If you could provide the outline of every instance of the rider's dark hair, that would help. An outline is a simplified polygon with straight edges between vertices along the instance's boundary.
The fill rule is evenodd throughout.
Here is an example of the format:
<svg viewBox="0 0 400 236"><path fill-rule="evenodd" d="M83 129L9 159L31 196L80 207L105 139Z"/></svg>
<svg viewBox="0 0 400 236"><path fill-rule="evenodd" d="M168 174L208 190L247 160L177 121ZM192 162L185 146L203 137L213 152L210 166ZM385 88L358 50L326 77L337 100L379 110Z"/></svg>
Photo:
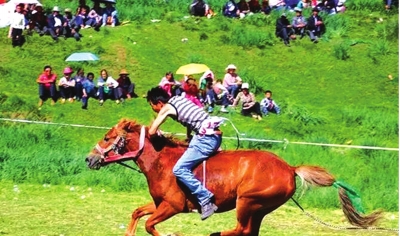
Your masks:
<svg viewBox="0 0 400 236"><path fill-rule="evenodd" d="M153 103L151 104L156 104L159 102L166 103L169 101L170 97L170 96L165 90L158 86L153 88L147 92L147 101Z"/></svg>

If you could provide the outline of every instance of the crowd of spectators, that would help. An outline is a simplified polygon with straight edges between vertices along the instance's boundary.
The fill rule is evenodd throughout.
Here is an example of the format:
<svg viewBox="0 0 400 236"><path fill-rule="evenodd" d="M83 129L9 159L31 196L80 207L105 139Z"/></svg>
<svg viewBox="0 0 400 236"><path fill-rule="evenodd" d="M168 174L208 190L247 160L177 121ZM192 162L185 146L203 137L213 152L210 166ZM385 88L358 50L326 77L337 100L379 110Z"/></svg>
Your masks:
<svg viewBox="0 0 400 236"><path fill-rule="evenodd" d="M80 0L79 5L74 13L71 8L65 8L63 12L58 6L54 6L49 13L45 12L42 4L18 4L11 18L11 22L8 37L12 39L12 46L22 46L25 41L22 31L26 30L28 35L35 33L41 36L46 35L50 35L56 42L61 38L74 38L77 42L82 38L81 29L93 28L97 31L99 31L101 27L109 26L114 27L119 24L117 11L112 2L104 2L105 6L101 7L99 1L94 1L91 9L84 0Z"/></svg>
<svg viewBox="0 0 400 236"><path fill-rule="evenodd" d="M68 67L64 68L62 76L57 83L57 73L53 73L51 65L46 65L36 81L39 87L39 107L41 107L46 100L51 99L51 104L54 105L58 100L63 104L67 101L71 103L75 101L82 101L82 109L87 109L89 97L98 100L99 106L102 106L106 100L112 100L119 104L125 101L125 99L129 99L137 97L135 90L135 85L129 77L128 71L125 68L120 71L118 79L114 79L111 75L109 75L106 69L102 69L99 74L97 81L94 81L95 73L90 72L85 75L84 68L79 68L73 77L74 72L72 68Z"/></svg>

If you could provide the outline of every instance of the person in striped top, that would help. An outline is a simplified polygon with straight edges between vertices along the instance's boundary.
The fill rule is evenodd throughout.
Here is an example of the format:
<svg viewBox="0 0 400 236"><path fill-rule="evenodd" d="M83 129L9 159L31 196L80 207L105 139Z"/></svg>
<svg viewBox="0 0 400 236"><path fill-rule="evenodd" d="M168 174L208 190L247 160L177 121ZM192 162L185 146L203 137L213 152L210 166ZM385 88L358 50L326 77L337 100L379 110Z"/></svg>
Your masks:
<svg viewBox="0 0 400 236"><path fill-rule="evenodd" d="M222 134L218 129L224 119L217 117L210 117L208 113L188 99L182 96L176 96L170 97L166 91L159 87L155 87L148 91L147 96L147 100L152 108L158 115L149 128L149 135L152 137L159 135L158 127L169 117L186 127L195 133L189 144L188 148L175 165L173 169L173 173L191 192L195 196L196 196L201 207L201 219L204 220L211 216L218 208L213 201L213 193L206 189L198 179L196 179L192 172L192 168L209 157L218 150L222 140Z"/></svg>

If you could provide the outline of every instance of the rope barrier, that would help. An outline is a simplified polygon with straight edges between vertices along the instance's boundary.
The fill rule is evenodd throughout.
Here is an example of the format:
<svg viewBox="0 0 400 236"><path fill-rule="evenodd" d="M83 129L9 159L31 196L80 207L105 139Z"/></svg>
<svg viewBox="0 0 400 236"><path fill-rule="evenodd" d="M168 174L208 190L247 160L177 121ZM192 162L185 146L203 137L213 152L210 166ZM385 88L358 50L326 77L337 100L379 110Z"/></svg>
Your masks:
<svg viewBox="0 0 400 236"><path fill-rule="evenodd" d="M238 137L241 141L263 142L276 143L283 143L285 148L290 144L307 145L322 146L333 147L350 148L363 149L380 150L395 151L399 151L399 148L378 147L372 146L347 145L335 144L318 143L306 142L290 142L286 138L283 140L276 140L262 139L250 138ZM65 126L83 128L106 129L110 129L111 127L96 126L92 126L76 124L72 124L58 123L38 121L34 121L18 119L0 118L0 121L18 122L20 123L39 124L52 125ZM179 133L163 132L166 134L171 134L179 136L185 136L187 134ZM237 137L229 137L223 136L224 139L232 140L236 140ZM241 133L242 136L246 134Z"/></svg>

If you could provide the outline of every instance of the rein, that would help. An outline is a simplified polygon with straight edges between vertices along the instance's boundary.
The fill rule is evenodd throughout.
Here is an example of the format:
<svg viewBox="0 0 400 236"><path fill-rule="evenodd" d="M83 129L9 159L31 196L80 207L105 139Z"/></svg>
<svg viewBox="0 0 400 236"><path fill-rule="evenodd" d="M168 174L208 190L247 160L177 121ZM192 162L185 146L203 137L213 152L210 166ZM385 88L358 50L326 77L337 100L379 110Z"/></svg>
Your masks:
<svg viewBox="0 0 400 236"><path fill-rule="evenodd" d="M118 136L111 145L106 148L102 148L98 143L96 146L96 150L101 154L101 158L104 164L105 163L109 163L118 162L120 165L122 161L131 160L136 161L137 159L142 153L144 147L145 133L145 126L142 126L141 129L139 140L139 148L138 150L122 153L124 154L121 153L125 147L126 143L126 138L121 136ZM114 151L115 155L109 156L107 155L110 151Z"/></svg>

